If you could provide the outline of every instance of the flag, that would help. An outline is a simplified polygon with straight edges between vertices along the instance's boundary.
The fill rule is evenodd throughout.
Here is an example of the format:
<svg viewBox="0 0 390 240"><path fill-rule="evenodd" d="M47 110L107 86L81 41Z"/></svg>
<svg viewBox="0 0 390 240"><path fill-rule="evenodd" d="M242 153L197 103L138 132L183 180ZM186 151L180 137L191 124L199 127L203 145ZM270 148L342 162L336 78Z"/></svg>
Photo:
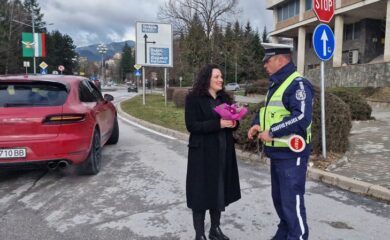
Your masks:
<svg viewBox="0 0 390 240"><path fill-rule="evenodd" d="M22 37L23 57L34 57L32 56L39 57L45 57L46 55L46 40L45 33L35 33L33 37L33 34L31 33L22 32Z"/></svg>

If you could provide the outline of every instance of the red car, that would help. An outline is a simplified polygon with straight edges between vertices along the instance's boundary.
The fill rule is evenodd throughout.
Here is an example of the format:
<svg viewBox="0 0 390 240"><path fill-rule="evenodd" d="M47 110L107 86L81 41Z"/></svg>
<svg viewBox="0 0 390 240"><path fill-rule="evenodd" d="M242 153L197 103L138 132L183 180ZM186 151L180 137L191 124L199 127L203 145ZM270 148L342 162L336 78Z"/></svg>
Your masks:
<svg viewBox="0 0 390 240"><path fill-rule="evenodd" d="M112 104L113 96L108 94L103 97L94 84L86 78L76 76L56 75L18 75L14 76L0 76L0 169L18 167L46 166L52 169L65 167L69 165L76 165L81 174L97 174L101 167L101 150L104 144L117 144L119 136L119 132L116 107Z"/></svg>

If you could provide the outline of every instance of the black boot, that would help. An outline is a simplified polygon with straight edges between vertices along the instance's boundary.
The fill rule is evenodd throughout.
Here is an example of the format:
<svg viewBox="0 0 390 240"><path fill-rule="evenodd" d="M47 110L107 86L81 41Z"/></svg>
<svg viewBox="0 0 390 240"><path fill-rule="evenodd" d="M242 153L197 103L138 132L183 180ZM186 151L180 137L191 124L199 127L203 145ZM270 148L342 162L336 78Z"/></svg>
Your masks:
<svg viewBox="0 0 390 240"><path fill-rule="evenodd" d="M207 240L206 236L205 235L204 225L205 217L205 211L197 212L193 211L193 221L194 227L196 234L195 240Z"/></svg>
<svg viewBox="0 0 390 240"><path fill-rule="evenodd" d="M217 227L215 228L210 228L209 237L210 240L229 240L229 238L225 235L223 233L221 229L219 228L221 227Z"/></svg>
<svg viewBox="0 0 390 240"><path fill-rule="evenodd" d="M195 240L207 240L206 236L204 235L200 236L196 236Z"/></svg>
<svg viewBox="0 0 390 240"><path fill-rule="evenodd" d="M225 235L223 233L219 226L220 226L220 223L221 211L217 210L210 210L211 226L209 234L209 239L212 240L229 240L229 238Z"/></svg>

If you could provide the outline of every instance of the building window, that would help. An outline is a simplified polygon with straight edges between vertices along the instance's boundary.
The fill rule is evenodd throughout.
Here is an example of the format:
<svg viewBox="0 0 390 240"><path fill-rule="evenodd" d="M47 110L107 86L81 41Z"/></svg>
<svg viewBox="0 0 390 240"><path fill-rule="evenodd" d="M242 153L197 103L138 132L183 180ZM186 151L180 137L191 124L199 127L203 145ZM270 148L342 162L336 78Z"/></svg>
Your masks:
<svg viewBox="0 0 390 240"><path fill-rule="evenodd" d="M345 27L345 40L355 40L360 38L361 32L361 24L360 22L356 22L358 23L348 24Z"/></svg>
<svg viewBox="0 0 390 240"><path fill-rule="evenodd" d="M299 15L299 0L292 0L282 5L277 8L278 20L278 21L282 21L293 17Z"/></svg>
<svg viewBox="0 0 390 240"><path fill-rule="evenodd" d="M312 0L306 0L305 8L306 12L307 10L311 10L312 8Z"/></svg>

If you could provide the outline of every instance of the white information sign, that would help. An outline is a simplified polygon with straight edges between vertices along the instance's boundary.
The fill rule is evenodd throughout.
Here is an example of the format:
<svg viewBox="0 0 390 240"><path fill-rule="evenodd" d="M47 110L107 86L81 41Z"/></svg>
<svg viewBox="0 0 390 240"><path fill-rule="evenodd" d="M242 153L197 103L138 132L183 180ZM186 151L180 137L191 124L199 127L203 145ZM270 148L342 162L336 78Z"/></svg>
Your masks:
<svg viewBox="0 0 390 240"><path fill-rule="evenodd" d="M170 24L155 23L141 22L136 22L136 64L143 66L166 67L173 67L172 38L172 25Z"/></svg>

